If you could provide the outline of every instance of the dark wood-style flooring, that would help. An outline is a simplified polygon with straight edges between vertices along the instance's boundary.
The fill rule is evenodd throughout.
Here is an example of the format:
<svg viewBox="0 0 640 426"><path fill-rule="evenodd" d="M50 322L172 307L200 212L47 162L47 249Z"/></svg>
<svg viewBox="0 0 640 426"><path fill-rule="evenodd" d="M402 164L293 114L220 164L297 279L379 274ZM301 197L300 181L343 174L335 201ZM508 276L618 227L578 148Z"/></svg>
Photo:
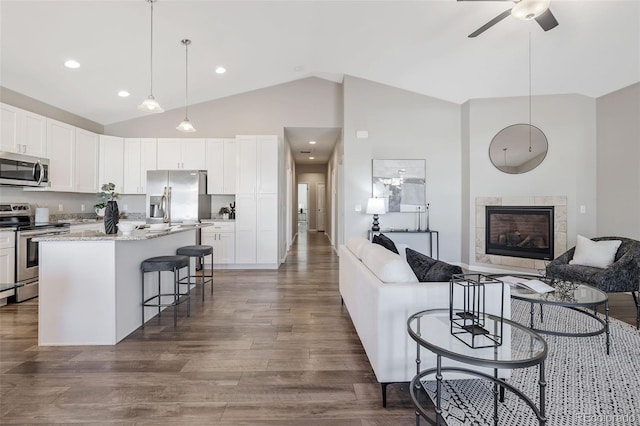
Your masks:
<svg viewBox="0 0 640 426"><path fill-rule="evenodd" d="M0 308L0 424L77 423L249 425L414 425L415 418L406 386L389 386L388 409L381 408L380 390L345 308L341 306L338 290L338 260L324 235L313 232L301 234L279 271L217 271L213 297L206 288L205 303L201 302L199 288L191 302L191 318L185 318L185 305L181 306L178 327L174 328L171 313L153 320L115 346L79 347L37 347L37 299ZM612 295L611 314L632 324L636 320L631 295Z"/></svg>

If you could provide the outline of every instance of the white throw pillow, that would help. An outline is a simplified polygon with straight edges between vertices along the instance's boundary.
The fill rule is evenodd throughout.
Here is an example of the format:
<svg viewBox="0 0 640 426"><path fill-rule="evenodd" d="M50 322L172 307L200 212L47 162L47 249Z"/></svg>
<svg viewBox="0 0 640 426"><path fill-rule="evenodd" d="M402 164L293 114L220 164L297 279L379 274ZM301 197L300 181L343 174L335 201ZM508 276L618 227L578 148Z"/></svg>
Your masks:
<svg viewBox="0 0 640 426"><path fill-rule="evenodd" d="M371 244L364 247L362 253L362 262L377 276L380 281L387 283L395 283L418 282L417 278L407 262L399 255L390 251L378 244Z"/></svg>
<svg viewBox="0 0 640 426"><path fill-rule="evenodd" d="M623 241L617 240L593 241L578 234L577 238L577 242L573 258L569 263L573 265L580 265L601 268L606 268L614 262L617 251L622 242Z"/></svg>
<svg viewBox="0 0 640 426"><path fill-rule="evenodd" d="M371 244L370 241L360 236L354 236L349 238L346 245L358 259L362 259L362 249L367 245Z"/></svg>

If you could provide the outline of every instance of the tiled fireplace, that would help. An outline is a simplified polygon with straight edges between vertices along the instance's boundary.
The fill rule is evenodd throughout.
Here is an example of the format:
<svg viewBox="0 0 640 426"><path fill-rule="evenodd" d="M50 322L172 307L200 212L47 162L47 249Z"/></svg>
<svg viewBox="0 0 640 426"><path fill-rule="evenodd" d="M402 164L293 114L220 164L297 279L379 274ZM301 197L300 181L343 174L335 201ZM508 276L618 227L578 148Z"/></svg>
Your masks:
<svg viewBox="0 0 640 426"><path fill-rule="evenodd" d="M566 251L567 241L567 208L565 196L541 196L539 197L477 197L476 202L476 261L480 263L531 269L543 269L547 261L552 259ZM487 212L489 212L489 221L487 221Z"/></svg>

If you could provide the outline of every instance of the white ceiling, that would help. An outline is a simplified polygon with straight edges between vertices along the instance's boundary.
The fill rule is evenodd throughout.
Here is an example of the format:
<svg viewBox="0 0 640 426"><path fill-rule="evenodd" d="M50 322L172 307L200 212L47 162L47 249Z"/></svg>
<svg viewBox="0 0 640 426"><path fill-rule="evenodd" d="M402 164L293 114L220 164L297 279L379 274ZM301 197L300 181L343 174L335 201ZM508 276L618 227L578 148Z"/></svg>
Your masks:
<svg viewBox="0 0 640 426"><path fill-rule="evenodd" d="M322 164L327 163L335 145L341 136L342 129L337 128L288 127L284 129L284 134L290 145L293 156L296 164ZM315 144L310 144L311 141L315 141Z"/></svg>
<svg viewBox="0 0 640 426"><path fill-rule="evenodd" d="M453 0L391 1L213 1L159 0L155 3L154 42L154 96L166 110L184 107L184 48L179 41L185 37L193 40L189 50L189 101L193 104L311 76L341 81L344 73L458 103L475 98L515 96L528 94L528 33L532 34L532 94L575 93L596 97L640 81L640 4L638 0L552 0L551 9L561 25L545 34L535 23L507 18L477 38L469 39L467 35L512 5L504 1L476 1L460 2ZM149 5L145 0L105 1L0 1L0 85L105 125L145 115L135 108L149 93ZM70 57L80 61L81 69L69 70L61 64ZM227 67L227 73L221 76L213 72L218 64ZM124 100L115 95L123 88L132 94Z"/></svg>

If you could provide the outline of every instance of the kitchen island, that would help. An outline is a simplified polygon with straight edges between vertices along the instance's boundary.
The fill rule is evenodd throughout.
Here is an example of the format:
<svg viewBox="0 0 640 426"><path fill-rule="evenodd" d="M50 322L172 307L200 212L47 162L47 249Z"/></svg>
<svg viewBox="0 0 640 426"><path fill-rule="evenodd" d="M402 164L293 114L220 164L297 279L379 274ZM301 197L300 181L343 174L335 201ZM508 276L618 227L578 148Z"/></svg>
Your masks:
<svg viewBox="0 0 640 426"><path fill-rule="evenodd" d="M135 230L129 235L118 234L110 235L94 231L87 231L39 238L40 261L39 282L38 345L43 346L70 345L114 345L141 326L141 309L142 296L140 263L150 257L175 254L177 248L195 244L196 226L174 226L163 231ZM149 274L146 280L145 295L157 294L157 274ZM173 274L162 274L162 292L173 292ZM148 307L145 311L145 322L157 314L157 309ZM192 258L192 272L195 265Z"/></svg>

